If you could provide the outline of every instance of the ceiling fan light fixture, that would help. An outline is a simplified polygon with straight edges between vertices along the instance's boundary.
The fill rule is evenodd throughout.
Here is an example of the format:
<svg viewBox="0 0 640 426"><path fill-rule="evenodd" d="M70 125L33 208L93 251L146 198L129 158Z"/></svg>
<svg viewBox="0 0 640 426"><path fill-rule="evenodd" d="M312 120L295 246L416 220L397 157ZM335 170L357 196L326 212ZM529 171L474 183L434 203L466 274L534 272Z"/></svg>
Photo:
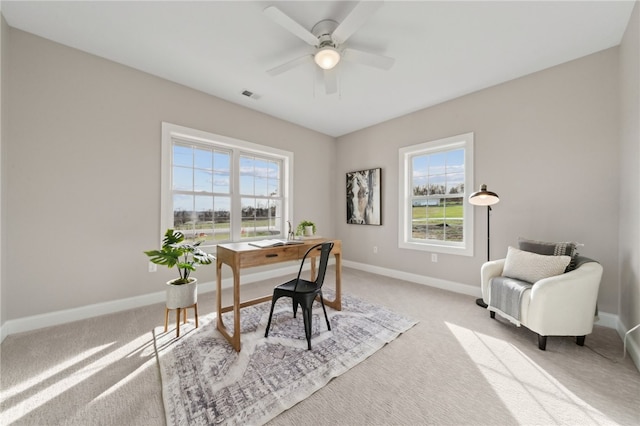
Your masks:
<svg viewBox="0 0 640 426"><path fill-rule="evenodd" d="M325 47L320 49L314 56L314 60L317 65L321 68L325 70L329 70L335 67L339 63L341 56L339 52L334 48L330 46Z"/></svg>

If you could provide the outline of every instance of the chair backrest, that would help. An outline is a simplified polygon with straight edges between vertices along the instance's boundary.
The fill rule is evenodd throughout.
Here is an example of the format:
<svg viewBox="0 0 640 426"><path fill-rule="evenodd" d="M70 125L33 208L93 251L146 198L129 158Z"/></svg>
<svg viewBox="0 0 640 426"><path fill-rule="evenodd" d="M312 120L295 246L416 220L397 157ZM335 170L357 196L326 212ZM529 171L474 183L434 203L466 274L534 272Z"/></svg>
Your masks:
<svg viewBox="0 0 640 426"><path fill-rule="evenodd" d="M317 274L315 282L318 287L322 287L324 280L327 266L330 253L334 246L334 242L323 242L325 243L320 243L313 246L306 252L301 262L300 268L298 274L298 280L299 280L303 269L304 263L307 258L313 251L317 250L321 250L320 258L320 262L319 266L317 270ZM294 287L294 291L296 290L297 286L297 281Z"/></svg>

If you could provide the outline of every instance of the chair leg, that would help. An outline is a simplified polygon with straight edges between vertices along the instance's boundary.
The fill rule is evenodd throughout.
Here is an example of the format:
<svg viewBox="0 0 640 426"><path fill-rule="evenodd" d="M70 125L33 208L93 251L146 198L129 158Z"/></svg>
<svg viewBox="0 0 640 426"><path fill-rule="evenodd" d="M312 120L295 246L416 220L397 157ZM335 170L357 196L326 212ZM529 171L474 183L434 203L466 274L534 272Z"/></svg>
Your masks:
<svg viewBox="0 0 640 426"><path fill-rule="evenodd" d="M329 331L331 330L330 321L329 321L325 306L323 299L322 294L320 294L320 299L325 318L326 319L327 327Z"/></svg>
<svg viewBox="0 0 640 426"><path fill-rule="evenodd" d="M538 335L538 345L540 350L546 350L546 348L547 336L543 336L539 334Z"/></svg>
<svg viewBox="0 0 640 426"><path fill-rule="evenodd" d="M312 309L310 308L305 308L303 305L303 317L305 330L305 334L308 345L308 350L311 350L311 341L312 319Z"/></svg>
<svg viewBox="0 0 640 426"><path fill-rule="evenodd" d="M586 335L582 335L584 336L577 336L576 339L576 344L580 346L584 346Z"/></svg>
<svg viewBox="0 0 640 426"><path fill-rule="evenodd" d="M495 319L495 313L494 311L490 311L490 318Z"/></svg>
<svg viewBox="0 0 640 426"><path fill-rule="evenodd" d="M276 296L272 297L272 302L271 306L270 311L268 322L265 332L265 338L269 336L268 335L271 323L275 304L277 300Z"/></svg>

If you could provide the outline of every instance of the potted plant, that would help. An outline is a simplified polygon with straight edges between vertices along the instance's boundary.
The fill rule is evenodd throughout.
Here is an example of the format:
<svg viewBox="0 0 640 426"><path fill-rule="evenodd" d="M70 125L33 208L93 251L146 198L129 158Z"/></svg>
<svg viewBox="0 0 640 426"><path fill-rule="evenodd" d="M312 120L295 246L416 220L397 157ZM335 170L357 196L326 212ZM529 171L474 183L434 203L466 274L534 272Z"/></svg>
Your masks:
<svg viewBox="0 0 640 426"><path fill-rule="evenodd" d="M311 236L315 234L316 230L316 225L311 221L307 220L303 220L298 224L297 229L297 235Z"/></svg>
<svg viewBox="0 0 640 426"><path fill-rule="evenodd" d="M211 264L214 258L211 254L206 253L198 247L203 241L199 241L192 244L184 242L185 238L183 233L169 228L164 235L161 250L144 251L154 264L163 265L173 269L174 266L178 269L179 277L171 280L167 282L167 309L180 308L193 306L197 301L197 279L189 276L191 272L196 270L197 265Z"/></svg>

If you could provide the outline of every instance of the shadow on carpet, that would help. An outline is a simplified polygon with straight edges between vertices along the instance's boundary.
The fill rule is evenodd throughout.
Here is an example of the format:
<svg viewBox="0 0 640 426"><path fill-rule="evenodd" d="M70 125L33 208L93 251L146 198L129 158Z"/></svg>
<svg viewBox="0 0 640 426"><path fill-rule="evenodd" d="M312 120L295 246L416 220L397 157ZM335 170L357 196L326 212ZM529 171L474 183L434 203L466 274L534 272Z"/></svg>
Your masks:
<svg viewBox="0 0 640 426"><path fill-rule="evenodd" d="M289 298L282 298L276 304L269 337L265 339L264 335L269 313L270 301L241 309L241 352L237 353L215 328L215 312L200 318L200 327L195 329L193 323L181 326L181 338L175 339L175 327L164 334L164 326L154 329L154 342L161 375L163 395L167 424L175 425L246 424L254 425L263 424L314 393L334 378L344 373L377 351L417 323L380 306L346 295L342 295L342 312L327 308L332 330L328 332L320 304L316 302L313 309L312 350L307 350L301 308L296 318L292 318L292 306ZM233 317L230 313L222 315L227 328L233 330ZM325 294L328 299L333 300L333 294Z"/></svg>

